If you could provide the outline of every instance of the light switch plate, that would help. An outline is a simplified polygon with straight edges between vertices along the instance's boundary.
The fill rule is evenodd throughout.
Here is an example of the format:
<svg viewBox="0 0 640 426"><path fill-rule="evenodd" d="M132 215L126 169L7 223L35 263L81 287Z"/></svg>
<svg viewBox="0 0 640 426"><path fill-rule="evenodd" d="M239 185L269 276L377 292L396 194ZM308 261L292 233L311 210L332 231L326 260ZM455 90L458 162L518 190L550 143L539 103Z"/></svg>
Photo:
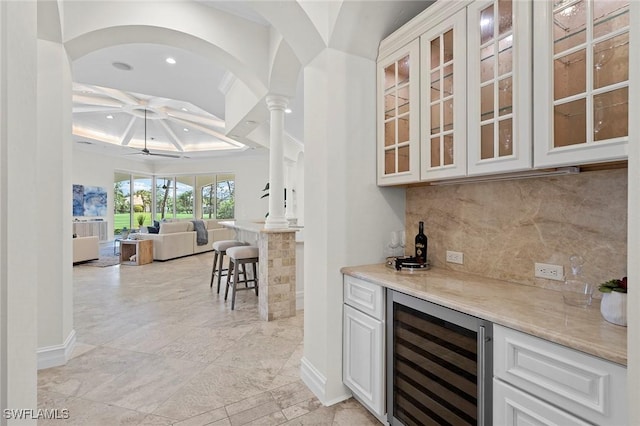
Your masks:
<svg viewBox="0 0 640 426"><path fill-rule="evenodd" d="M461 252L450 251L446 251L446 261L450 263L463 264L463 253Z"/></svg>

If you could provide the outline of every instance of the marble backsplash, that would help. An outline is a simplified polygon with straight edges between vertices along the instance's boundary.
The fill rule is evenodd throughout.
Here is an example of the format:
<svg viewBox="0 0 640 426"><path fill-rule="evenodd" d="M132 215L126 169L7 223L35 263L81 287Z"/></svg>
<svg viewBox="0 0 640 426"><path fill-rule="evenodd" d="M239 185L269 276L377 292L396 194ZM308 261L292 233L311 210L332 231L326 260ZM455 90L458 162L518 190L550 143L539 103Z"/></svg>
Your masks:
<svg viewBox="0 0 640 426"><path fill-rule="evenodd" d="M569 257L573 254L582 255L585 260L584 276L595 284L626 275L627 239L627 169L585 172L577 175L457 185L412 187L407 189L406 210L407 253L414 253L413 240L420 220L425 221L425 233L428 238L428 257L432 265L518 283L556 289L560 289L561 281L534 278L534 262L564 265L566 274L569 267ZM464 265L459 265L445 262L446 249L464 253ZM600 297L596 289L593 296Z"/></svg>

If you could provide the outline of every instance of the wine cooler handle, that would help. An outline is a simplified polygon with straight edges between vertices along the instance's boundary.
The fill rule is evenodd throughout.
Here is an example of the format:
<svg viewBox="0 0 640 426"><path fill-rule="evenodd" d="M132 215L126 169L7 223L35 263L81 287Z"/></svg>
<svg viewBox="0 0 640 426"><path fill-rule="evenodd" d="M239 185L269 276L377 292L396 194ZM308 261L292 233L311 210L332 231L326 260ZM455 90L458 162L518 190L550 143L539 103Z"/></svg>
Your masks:
<svg viewBox="0 0 640 426"><path fill-rule="evenodd" d="M477 403L478 413L478 426L485 426L485 379L486 381L485 372L485 364L486 360L485 355L485 337L486 339L485 331L485 327L481 325L478 330L477 343L477 348L478 360L477 364L478 372L478 399Z"/></svg>

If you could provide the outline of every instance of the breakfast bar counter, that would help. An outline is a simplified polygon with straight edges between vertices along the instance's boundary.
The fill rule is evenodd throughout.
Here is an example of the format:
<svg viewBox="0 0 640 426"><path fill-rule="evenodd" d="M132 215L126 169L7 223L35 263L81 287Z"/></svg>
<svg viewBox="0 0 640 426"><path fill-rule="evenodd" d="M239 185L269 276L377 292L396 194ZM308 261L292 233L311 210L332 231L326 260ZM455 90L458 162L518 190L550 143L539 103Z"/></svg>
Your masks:
<svg viewBox="0 0 640 426"><path fill-rule="evenodd" d="M576 307L566 305L563 301L561 292L437 268L424 271L407 272L394 270L382 264L341 268L342 273L477 317L581 351L622 365L627 365L627 328L609 323L602 318L599 308L600 301L596 298L590 307Z"/></svg>
<svg viewBox="0 0 640 426"><path fill-rule="evenodd" d="M296 315L296 246L295 235L299 228L264 229L264 223L256 221L222 221L220 225L237 231L238 239L257 246L259 250L259 312L261 320L270 321L277 319L292 317Z"/></svg>

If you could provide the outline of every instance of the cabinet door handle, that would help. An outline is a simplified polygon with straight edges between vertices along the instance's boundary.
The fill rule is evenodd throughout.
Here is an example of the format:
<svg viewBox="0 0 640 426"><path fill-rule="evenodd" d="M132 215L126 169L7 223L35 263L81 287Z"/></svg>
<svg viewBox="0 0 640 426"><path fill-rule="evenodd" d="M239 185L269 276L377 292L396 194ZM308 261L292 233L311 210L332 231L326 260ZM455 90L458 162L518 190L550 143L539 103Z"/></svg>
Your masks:
<svg viewBox="0 0 640 426"><path fill-rule="evenodd" d="M486 381L485 373L486 369L485 368L485 337L486 339L485 330L485 326L480 325L478 329L477 344L477 361L478 375L477 373L478 381L478 398L477 402L478 406L478 420L477 424L480 426L484 426L485 414L485 379Z"/></svg>

